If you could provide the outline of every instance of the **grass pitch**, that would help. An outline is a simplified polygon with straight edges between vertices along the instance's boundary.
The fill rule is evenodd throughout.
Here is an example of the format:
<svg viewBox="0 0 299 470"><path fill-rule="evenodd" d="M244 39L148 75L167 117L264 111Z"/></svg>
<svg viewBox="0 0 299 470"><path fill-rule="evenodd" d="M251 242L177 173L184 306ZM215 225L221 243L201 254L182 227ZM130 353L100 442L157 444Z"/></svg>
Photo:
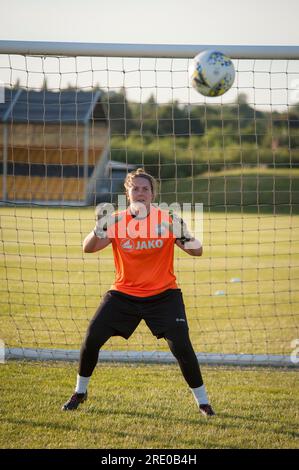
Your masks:
<svg viewBox="0 0 299 470"><path fill-rule="evenodd" d="M206 213L204 217L204 255L200 258L193 258L175 248L175 268L179 284L183 292L194 347L199 352L291 354L291 342L299 336L298 306L299 302L298 284L299 274L299 216L263 214L225 213ZM85 330L104 292L108 290L114 278L114 267L111 246L97 254L82 254L82 239L92 228L94 216L92 209L2 207L1 212L2 254L0 265L1 292L0 337L7 346L79 349ZM114 338L104 347L113 349L149 350L166 349L165 342L154 339L142 321L130 341Z"/></svg>
<svg viewBox="0 0 299 470"><path fill-rule="evenodd" d="M76 413L64 413L59 410L75 388L76 364L52 364L9 362L0 366L1 399L0 404L0 448L137 448L177 449L268 448L298 448L298 380L296 370L202 368L209 396L218 416L210 421L199 416L193 398L176 365L98 365L90 384L88 401ZM293 348L290 343L299 336L298 308L299 250L299 216L290 210L298 195L298 174L272 171L244 172L240 175L225 173L194 181L193 193L210 199L205 202L224 206L221 212L206 212L204 219L204 257L194 259L176 249L175 266L179 283L183 291L194 350L201 352L290 354ZM110 247L99 254L83 254L81 246L83 237L92 229L94 214L91 208L1 207L0 212L1 241L0 280L0 338L7 346L79 349L87 325L104 292L109 288L115 275ZM138 350L166 350L166 342L155 340L142 322L129 341L114 338L104 348ZM183 195L191 189L183 180L177 187L164 186L164 193ZM240 210L240 202L248 204L254 212ZM283 209L274 214L269 210L274 204Z"/></svg>
<svg viewBox="0 0 299 470"><path fill-rule="evenodd" d="M152 449L190 449L299 448L298 417L299 404L297 375L295 371L260 369L217 368L203 367L203 374L209 395L217 414L213 419L207 419L199 415L193 398L176 366L141 365L133 366L116 364L97 366L90 384L88 401L74 412L61 412L61 406L73 391L76 375L76 366L72 364L46 364L10 362L0 366L1 393L0 410L0 448L43 448Z"/></svg>

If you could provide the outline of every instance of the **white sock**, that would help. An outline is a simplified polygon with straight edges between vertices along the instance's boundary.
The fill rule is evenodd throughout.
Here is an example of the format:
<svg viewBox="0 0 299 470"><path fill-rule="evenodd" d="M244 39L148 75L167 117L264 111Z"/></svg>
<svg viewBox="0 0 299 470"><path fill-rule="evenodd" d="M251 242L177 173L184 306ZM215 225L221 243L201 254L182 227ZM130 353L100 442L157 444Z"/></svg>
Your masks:
<svg viewBox="0 0 299 470"><path fill-rule="evenodd" d="M87 391L87 387L90 379L92 377L83 377L79 375L77 375L77 381L75 391L77 393L84 393Z"/></svg>
<svg viewBox="0 0 299 470"><path fill-rule="evenodd" d="M193 394L195 400L199 407L200 404L209 404L209 402L205 388L204 383L202 386L195 388L191 388L191 390Z"/></svg>

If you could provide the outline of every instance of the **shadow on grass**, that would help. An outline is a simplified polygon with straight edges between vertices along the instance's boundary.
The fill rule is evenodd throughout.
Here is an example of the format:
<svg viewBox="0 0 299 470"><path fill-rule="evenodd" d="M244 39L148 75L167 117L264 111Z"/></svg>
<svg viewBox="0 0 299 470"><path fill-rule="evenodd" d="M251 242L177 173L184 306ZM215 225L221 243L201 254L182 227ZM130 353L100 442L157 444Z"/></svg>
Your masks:
<svg viewBox="0 0 299 470"><path fill-rule="evenodd" d="M223 413L217 413L217 415L212 418L205 418L198 413L198 419L195 411L195 418L179 418L169 415L159 415L155 412L148 413L144 412L133 411L100 409L95 407L93 407L86 410L85 413L88 414L104 416L121 416L133 418L148 419L157 421L160 420L168 424L168 426L180 424L185 425L203 426L208 427L212 426L223 429L240 429L240 424L230 422L233 420L241 420L246 422L246 429L255 431L258 423L262 426L267 424L268 431L278 434L283 434L292 438L298 438L299 433L291 430L281 430L271 429L269 425L273 425L273 420L265 418Z"/></svg>
<svg viewBox="0 0 299 470"><path fill-rule="evenodd" d="M205 418L200 415L193 418L180 418L173 416L157 414L157 412L129 411L121 410L103 409L92 407L79 410L74 412L64 412L60 411L52 414L53 421L14 417L1 417L0 422L13 425L21 431L20 426L25 426L30 434L30 429L39 429L44 431L63 432L77 432L83 435L89 433L102 435L103 431L108 439L116 438L116 446L118 440L130 443L130 447L146 448L146 446L161 448L213 448L235 448L227 442L234 439L234 435L240 431L241 426L239 420L245 421L242 425L242 432L248 432L248 445L250 445L250 436L263 432L262 428L266 427L267 434L272 433L277 436L282 435L294 441L298 438L299 433L294 431L281 429L273 429L268 425L274 421L244 416L221 413L210 419ZM96 421L97 417L111 417L112 423L117 418L127 419L127 424L123 429L114 429L112 425L107 427L107 420L103 429L101 419ZM183 428L192 426L192 436L180 436L178 445L178 436L172 436L172 429L179 429L180 424ZM220 436L219 431L227 431L227 438L222 434L219 442L209 441L207 432L211 432ZM161 445L161 432L163 427L167 428L165 439ZM138 432L136 432L136 420L141 420L138 424ZM42 435L40 444L44 446ZM225 442L223 446L220 441L224 439ZM51 435L48 444L51 446ZM76 421L73 420L75 412ZM146 420L151 421L145 425ZM129 422L133 418L135 422ZM92 418L92 427L90 422ZM233 423L232 420L238 421Z"/></svg>

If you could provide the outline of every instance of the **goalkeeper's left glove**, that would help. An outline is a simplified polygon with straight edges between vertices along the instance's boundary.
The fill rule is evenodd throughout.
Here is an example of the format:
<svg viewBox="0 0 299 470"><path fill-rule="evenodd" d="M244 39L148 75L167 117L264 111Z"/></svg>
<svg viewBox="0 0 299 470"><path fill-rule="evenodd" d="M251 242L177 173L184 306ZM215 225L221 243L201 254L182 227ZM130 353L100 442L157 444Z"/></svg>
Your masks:
<svg viewBox="0 0 299 470"><path fill-rule="evenodd" d="M194 239L193 235L190 232L187 227L186 223L176 214L170 211L171 223L167 224L168 223L163 223L164 226L168 225L167 226L168 230L175 236L175 238L179 240L183 245L187 242L193 241Z"/></svg>
<svg viewBox="0 0 299 470"><path fill-rule="evenodd" d="M186 223L176 214L170 211L170 216L172 220L172 224L168 224L169 231L173 233L177 240L179 240L182 245L187 249L196 250L201 248L202 246L201 242L194 237L190 232L187 227ZM166 225L165 223L162 225Z"/></svg>

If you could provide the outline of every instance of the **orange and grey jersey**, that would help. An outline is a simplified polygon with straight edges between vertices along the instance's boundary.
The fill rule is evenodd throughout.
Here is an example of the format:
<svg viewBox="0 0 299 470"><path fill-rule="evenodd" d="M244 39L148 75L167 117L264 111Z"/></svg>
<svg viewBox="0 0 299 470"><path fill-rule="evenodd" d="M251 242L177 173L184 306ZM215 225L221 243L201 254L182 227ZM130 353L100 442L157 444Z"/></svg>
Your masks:
<svg viewBox="0 0 299 470"><path fill-rule="evenodd" d="M115 223L108 228L107 234L112 243L116 274L114 283L110 288L130 295L140 297L147 297L158 294L168 289L178 289L173 267L175 238L173 234L169 229L171 222L171 218L168 211L164 211L152 205L149 214L144 219L140 219L133 217L129 210L119 212L115 214Z"/></svg>

